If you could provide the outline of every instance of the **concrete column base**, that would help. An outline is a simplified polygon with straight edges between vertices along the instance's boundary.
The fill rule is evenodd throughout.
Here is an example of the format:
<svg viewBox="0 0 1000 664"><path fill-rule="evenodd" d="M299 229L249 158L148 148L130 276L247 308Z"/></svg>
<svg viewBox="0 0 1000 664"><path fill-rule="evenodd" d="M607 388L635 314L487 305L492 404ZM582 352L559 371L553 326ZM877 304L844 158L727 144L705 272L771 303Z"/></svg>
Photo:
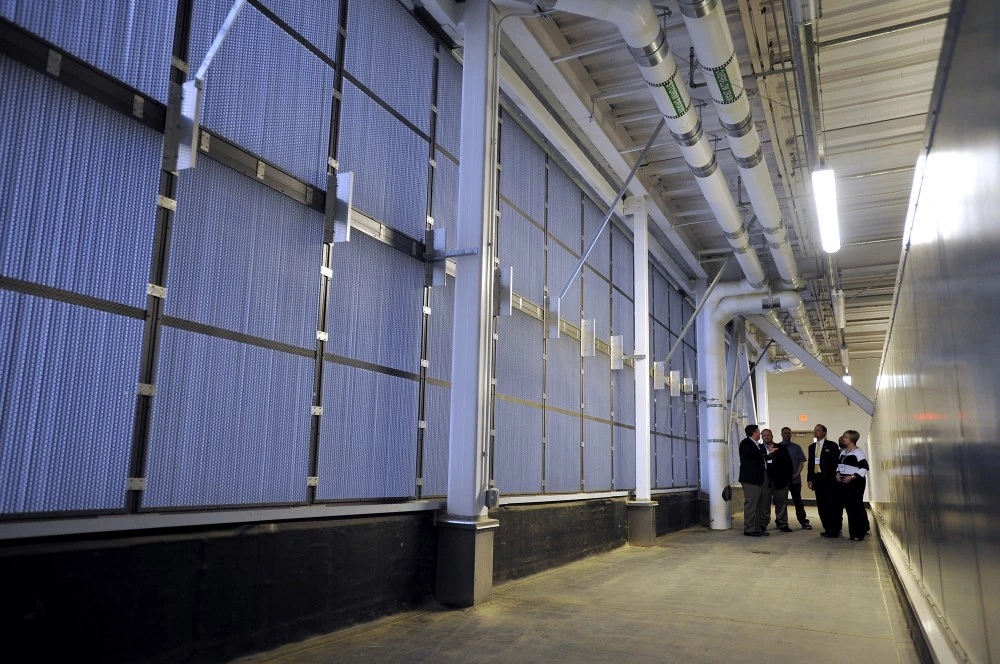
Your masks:
<svg viewBox="0 0 1000 664"><path fill-rule="evenodd" d="M628 523L628 543L634 546L649 547L653 546L656 538L656 509L657 503L649 501L628 501L627 505Z"/></svg>
<svg viewBox="0 0 1000 664"><path fill-rule="evenodd" d="M436 520L439 534L436 588L436 599L445 605L467 608L491 600L493 581L493 553L495 529L500 525L498 520L489 518L473 519L454 517L446 517Z"/></svg>

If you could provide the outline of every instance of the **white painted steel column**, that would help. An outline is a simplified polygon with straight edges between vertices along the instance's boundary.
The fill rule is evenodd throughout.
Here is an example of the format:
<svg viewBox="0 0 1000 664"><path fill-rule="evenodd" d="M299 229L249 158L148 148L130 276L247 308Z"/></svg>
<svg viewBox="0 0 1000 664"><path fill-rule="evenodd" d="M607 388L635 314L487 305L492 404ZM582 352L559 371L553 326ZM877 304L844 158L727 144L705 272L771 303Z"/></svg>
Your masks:
<svg viewBox="0 0 1000 664"><path fill-rule="evenodd" d="M447 508L449 515L476 518L486 515L484 484L489 421L488 402L492 347L493 267L496 147L493 141L496 119L496 85L494 79L493 56L496 32L492 2L482 1L465 4L464 26L465 30L462 93L461 137L456 244L457 249L478 248L479 254L455 258L456 264Z"/></svg>
<svg viewBox="0 0 1000 664"><path fill-rule="evenodd" d="M635 360L635 466L636 478L635 501L647 501L651 500L650 410L649 357L648 238L648 221L646 200L640 196L627 200L626 209L632 216L634 237L634 354L646 356Z"/></svg>
<svg viewBox="0 0 1000 664"><path fill-rule="evenodd" d="M757 423L764 428L769 428L773 429L769 422L767 389L768 373L767 356L759 358L755 366L756 399L757 409Z"/></svg>

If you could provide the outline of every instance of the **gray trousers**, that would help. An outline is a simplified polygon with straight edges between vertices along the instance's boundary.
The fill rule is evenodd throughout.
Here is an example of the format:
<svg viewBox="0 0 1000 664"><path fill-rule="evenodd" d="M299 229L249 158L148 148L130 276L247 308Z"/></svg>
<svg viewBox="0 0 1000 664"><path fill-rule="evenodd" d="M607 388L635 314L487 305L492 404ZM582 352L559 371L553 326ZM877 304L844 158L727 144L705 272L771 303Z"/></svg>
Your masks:
<svg viewBox="0 0 1000 664"><path fill-rule="evenodd" d="M784 527L788 527L788 514L787 510L788 486L777 488L772 485L770 485L763 491L764 495L761 500L762 510L760 524L761 529L766 528L770 523L770 507L773 502L774 507L776 526L779 528Z"/></svg>
<svg viewBox="0 0 1000 664"><path fill-rule="evenodd" d="M769 508L765 508L769 503L766 498L770 488L768 484L762 485L743 483L742 486L744 494L744 532L750 533L760 531L765 524L762 518L765 514L769 513Z"/></svg>

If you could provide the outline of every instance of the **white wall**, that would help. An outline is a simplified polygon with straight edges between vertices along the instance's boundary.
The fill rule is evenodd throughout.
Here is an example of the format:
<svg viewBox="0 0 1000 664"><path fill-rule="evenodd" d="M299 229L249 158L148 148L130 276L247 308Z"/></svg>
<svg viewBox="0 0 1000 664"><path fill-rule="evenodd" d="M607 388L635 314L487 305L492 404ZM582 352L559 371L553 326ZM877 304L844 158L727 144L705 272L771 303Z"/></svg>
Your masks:
<svg viewBox="0 0 1000 664"><path fill-rule="evenodd" d="M864 411L850 402L832 387L807 368L792 372L770 374L767 381L768 409L767 428L771 428L777 436L780 427L788 426L795 431L810 430L817 424L824 424L828 428L830 438L834 440L847 429L856 429L861 435L860 445L866 448L871 419ZM873 400L879 360L853 360L851 366L854 387ZM800 421L799 416L803 414L807 416L807 421Z"/></svg>

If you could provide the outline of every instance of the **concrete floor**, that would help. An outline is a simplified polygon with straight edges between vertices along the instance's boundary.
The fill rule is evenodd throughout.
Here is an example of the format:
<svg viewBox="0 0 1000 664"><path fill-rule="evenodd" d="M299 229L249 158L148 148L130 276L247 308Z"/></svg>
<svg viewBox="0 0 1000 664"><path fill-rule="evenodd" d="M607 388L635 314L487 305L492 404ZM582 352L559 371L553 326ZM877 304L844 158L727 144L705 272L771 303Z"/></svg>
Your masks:
<svg viewBox="0 0 1000 664"><path fill-rule="evenodd" d="M655 548L625 548L495 587L493 602L465 610L448 610L435 605L289 646L242 661L293 663L316 662L607 662L611 661L702 662L879 662L918 662L884 555L873 537L857 544L844 537L833 541L819 536L819 531L774 532L767 538L743 537L741 518L733 530L719 532L697 527L658 538ZM819 524L813 507L809 519Z"/></svg>

